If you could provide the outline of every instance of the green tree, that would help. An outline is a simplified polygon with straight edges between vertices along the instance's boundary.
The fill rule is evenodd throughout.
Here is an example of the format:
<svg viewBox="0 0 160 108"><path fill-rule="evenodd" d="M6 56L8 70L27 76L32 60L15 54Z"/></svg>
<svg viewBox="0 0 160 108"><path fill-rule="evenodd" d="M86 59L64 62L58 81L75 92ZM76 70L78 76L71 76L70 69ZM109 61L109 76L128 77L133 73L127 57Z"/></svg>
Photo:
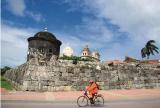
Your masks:
<svg viewBox="0 0 160 108"><path fill-rule="evenodd" d="M6 66L2 68L1 69L1 75L3 76L7 70L11 69L11 67Z"/></svg>
<svg viewBox="0 0 160 108"><path fill-rule="evenodd" d="M148 57L146 58L149 59L149 56L152 55L150 54L155 55L154 52L159 53L158 50L158 48L155 44L154 46L155 42L154 40L149 40L146 44L144 48L141 49L141 54L142 58Z"/></svg>

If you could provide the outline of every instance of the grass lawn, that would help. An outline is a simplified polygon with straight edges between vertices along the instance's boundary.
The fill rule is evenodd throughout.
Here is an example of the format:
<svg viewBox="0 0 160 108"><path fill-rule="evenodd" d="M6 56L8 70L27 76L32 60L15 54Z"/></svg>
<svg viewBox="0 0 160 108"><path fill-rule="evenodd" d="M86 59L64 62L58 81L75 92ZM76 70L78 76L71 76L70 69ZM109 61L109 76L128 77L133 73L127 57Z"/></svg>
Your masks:
<svg viewBox="0 0 160 108"><path fill-rule="evenodd" d="M8 90L13 90L14 88L11 84L11 83L6 80L6 79L1 76L0 77L0 84L1 88L4 88Z"/></svg>

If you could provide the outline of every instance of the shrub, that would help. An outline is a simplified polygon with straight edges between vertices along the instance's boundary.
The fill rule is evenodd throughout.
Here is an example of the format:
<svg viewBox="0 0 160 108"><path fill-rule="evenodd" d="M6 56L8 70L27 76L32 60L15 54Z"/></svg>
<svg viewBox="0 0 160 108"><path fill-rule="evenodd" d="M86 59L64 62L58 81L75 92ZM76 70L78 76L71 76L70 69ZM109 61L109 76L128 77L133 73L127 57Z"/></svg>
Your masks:
<svg viewBox="0 0 160 108"><path fill-rule="evenodd" d="M5 79L6 78L0 77L1 82L0 85L1 83L1 88L4 88L8 90L13 90L15 88L11 85L12 84Z"/></svg>
<svg viewBox="0 0 160 108"><path fill-rule="evenodd" d="M7 70L10 70L11 68L7 66L6 66L2 68L1 69L1 75L3 76Z"/></svg>
<svg viewBox="0 0 160 108"><path fill-rule="evenodd" d="M93 61L89 58L85 58L85 59L77 56L73 56L69 57L70 56L63 55L63 56L58 59L67 60L80 61Z"/></svg>

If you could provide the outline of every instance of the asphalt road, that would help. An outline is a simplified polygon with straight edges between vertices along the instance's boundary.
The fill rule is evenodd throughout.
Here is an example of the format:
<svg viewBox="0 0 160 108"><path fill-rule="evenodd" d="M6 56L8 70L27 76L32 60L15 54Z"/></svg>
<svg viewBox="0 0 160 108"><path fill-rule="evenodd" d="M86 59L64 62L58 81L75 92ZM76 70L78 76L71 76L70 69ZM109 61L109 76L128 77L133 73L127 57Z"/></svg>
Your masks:
<svg viewBox="0 0 160 108"><path fill-rule="evenodd" d="M72 102L70 101L66 102L68 101L59 101L55 102L49 101L11 101L7 100L7 101L2 100L1 103L1 107L4 108L79 108L76 103L76 101L74 102L73 100ZM119 101L105 101L105 105L100 107L101 108L160 108L160 99L153 99L151 100L141 100ZM89 107L84 107L87 108L98 108L95 106L87 106Z"/></svg>

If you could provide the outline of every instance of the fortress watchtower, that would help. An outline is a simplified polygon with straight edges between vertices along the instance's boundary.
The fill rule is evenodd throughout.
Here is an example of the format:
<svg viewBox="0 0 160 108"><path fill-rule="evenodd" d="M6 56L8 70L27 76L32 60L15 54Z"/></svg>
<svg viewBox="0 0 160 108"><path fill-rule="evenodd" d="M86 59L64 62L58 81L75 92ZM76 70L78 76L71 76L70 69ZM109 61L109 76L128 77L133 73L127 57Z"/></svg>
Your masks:
<svg viewBox="0 0 160 108"><path fill-rule="evenodd" d="M31 60L33 58L37 58L37 57L45 59L45 61L49 61L53 55L56 58L54 59L58 59L60 52L61 41L56 38L55 35L54 35L46 30L44 31L43 31L36 33L33 37L29 37L28 40L28 48L27 61Z"/></svg>

